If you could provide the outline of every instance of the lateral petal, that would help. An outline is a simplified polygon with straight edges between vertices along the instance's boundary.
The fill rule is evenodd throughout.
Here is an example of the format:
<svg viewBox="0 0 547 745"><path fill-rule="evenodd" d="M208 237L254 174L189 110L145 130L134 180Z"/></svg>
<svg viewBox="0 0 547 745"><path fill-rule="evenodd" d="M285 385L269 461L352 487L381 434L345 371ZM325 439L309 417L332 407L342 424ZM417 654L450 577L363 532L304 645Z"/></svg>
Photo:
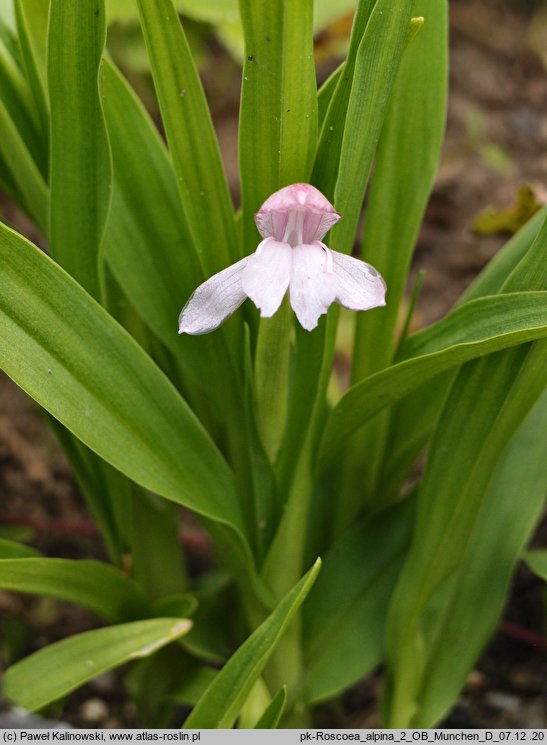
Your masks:
<svg viewBox="0 0 547 745"><path fill-rule="evenodd" d="M255 304L260 309L262 317L271 317L277 311L286 292L290 280L293 249L287 243L279 242L271 238L267 238L259 244L256 252L250 256L242 274L242 286L245 293Z"/></svg>
<svg viewBox="0 0 547 745"><path fill-rule="evenodd" d="M182 310L179 317L179 334L186 333L192 335L198 335L207 333L217 328L233 313L239 308L246 298L246 294L242 288L241 277L249 257L248 256L218 273L202 284L196 289Z"/></svg>
<svg viewBox="0 0 547 745"><path fill-rule="evenodd" d="M331 250L334 273L336 280L336 302L351 310L365 310L385 305L386 284L381 276L371 265L347 255Z"/></svg>
<svg viewBox="0 0 547 745"><path fill-rule="evenodd" d="M317 242L312 244L303 244L293 248L293 262L290 285L290 302L295 313L302 326L307 330L311 330L316 327L320 316L327 312L328 308L335 299L337 287L332 268L331 253L328 248Z"/></svg>

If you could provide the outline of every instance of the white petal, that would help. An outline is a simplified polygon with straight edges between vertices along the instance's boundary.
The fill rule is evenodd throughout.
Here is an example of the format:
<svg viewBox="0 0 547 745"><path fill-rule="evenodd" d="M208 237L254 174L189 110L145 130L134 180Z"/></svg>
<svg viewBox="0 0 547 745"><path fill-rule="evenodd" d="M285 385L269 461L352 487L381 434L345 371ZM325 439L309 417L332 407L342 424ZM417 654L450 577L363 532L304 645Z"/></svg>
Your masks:
<svg viewBox="0 0 547 745"><path fill-rule="evenodd" d="M337 287L336 296L336 302L351 310L365 310L375 307L385 305L386 284L375 268L362 261L338 252L331 251Z"/></svg>
<svg viewBox="0 0 547 745"><path fill-rule="evenodd" d="M258 247L256 252L250 256L242 275L242 287L246 294L261 311L261 317L271 317L278 309L289 284L291 270L292 250L289 244L276 241L271 238L267 238Z"/></svg>
<svg viewBox="0 0 547 745"><path fill-rule="evenodd" d="M241 276L249 257L245 258L216 274L197 288L184 307L179 317L179 334L186 333L192 335L205 334L215 329L241 305L246 298L241 282Z"/></svg>
<svg viewBox="0 0 547 745"><path fill-rule="evenodd" d="M336 296L336 283L332 268L331 251L320 243L297 245L293 250L293 264L290 285L290 299L291 305L301 324L306 330L311 330L316 327L319 317L326 312Z"/></svg>

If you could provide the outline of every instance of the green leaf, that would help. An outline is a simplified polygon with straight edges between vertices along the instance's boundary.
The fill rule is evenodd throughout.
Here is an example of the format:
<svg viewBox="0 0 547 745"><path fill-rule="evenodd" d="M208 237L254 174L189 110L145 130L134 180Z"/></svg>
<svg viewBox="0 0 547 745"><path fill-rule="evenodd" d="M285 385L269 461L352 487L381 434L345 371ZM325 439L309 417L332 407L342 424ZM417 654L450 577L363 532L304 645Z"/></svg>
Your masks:
<svg viewBox="0 0 547 745"><path fill-rule="evenodd" d="M347 438L376 413L399 400L428 380L455 366L479 356L545 336L547 332L547 294L531 292L487 297L465 303L436 324L408 338L401 351L402 361L365 379L347 391L330 414L323 436L321 454L325 462L330 461L339 452Z"/></svg>
<svg viewBox="0 0 547 745"><path fill-rule="evenodd" d="M387 497L395 495L431 432L447 392L452 375L448 374L440 377L419 388L399 405L393 413L387 451L387 457L382 481ZM486 269L464 298L472 298L483 292L509 292L547 289L547 278L545 274L545 252L547 248L547 230L546 211L541 211L537 220L530 221L529 225L507 244L494 261L492 271Z"/></svg>
<svg viewBox="0 0 547 745"><path fill-rule="evenodd" d="M112 153L114 172L113 196L104 239L105 257L124 293L150 329L173 353L193 391L207 390L206 398L211 400L215 411L222 412L226 406L226 388L218 386L218 377L223 364L220 355L216 355L214 365L211 359L216 347L211 338L197 344L194 338L176 335L176 320L183 304L201 280L201 273L178 198L176 177L166 149L149 116L131 88L113 65L105 61L101 68L100 89ZM229 373L221 372L226 383ZM135 159L134 152L139 151L139 158Z"/></svg>
<svg viewBox="0 0 547 745"><path fill-rule="evenodd" d="M530 569L539 577L547 581L547 549L532 549L525 552L522 557ZM538 463L544 463L545 460L540 453L534 467ZM544 447L543 441L541 438L537 438L533 444L539 443L540 445Z"/></svg>
<svg viewBox="0 0 547 745"><path fill-rule="evenodd" d="M185 729L229 728L233 725L253 685L261 673L276 645L293 617L308 593L319 571L321 563L318 559L312 568L281 601L273 612L244 643L230 659L215 678L183 725Z"/></svg>
<svg viewBox="0 0 547 745"><path fill-rule="evenodd" d="M358 5L353 23L349 51L343 67L343 74L339 74L335 80L331 80L327 89L328 93L328 105L323 101L321 105L321 127L312 180L315 185L329 197L333 197L338 173L347 110L355 71L357 54L375 4L376 0L362 0ZM335 86L333 91L328 90L331 86Z"/></svg>
<svg viewBox="0 0 547 745"><path fill-rule="evenodd" d="M412 727L422 728L434 726L449 709L462 688L482 649L494 632L505 603L511 578L520 554L541 516L547 482L547 462L544 456L547 445L545 422L547 415L547 393L543 393L507 446L491 478L480 513L471 534L457 574L450 584L449 596L441 608L437 608L436 619L426 632L431 641L418 713ZM547 572L546 552L532 551L523 556L533 569L536 556L543 553L545 577Z"/></svg>
<svg viewBox="0 0 547 745"><path fill-rule="evenodd" d="M147 615L147 602L139 587L130 579L109 565L93 560L76 560L36 558L0 559L0 585L2 589L45 596L77 604L112 622L118 622Z"/></svg>
<svg viewBox="0 0 547 745"><path fill-rule="evenodd" d="M47 131L41 131L39 114L32 98L27 81L16 60L2 42L0 42L0 98L38 169L44 179L47 175Z"/></svg>
<svg viewBox="0 0 547 745"><path fill-rule="evenodd" d="M279 690L263 713L257 723L255 724L254 729L276 729L283 713L287 697L287 688L284 686Z"/></svg>
<svg viewBox="0 0 547 745"><path fill-rule="evenodd" d="M34 100L34 104L42 130L42 136L49 138L49 108L46 73L46 53L49 0L15 0L15 9L18 34L23 60L26 77ZM45 164L48 162L48 149L46 145L45 154Z"/></svg>
<svg viewBox="0 0 547 745"><path fill-rule="evenodd" d="M126 332L103 310L59 267L31 244L6 227L0 227L0 259L4 270L0 298L0 365L19 385L88 446L116 468L151 491L184 505L204 516L232 526L236 532L243 532L243 521L230 471L210 439L171 384Z"/></svg>
<svg viewBox="0 0 547 745"><path fill-rule="evenodd" d="M318 91L318 123L320 130L321 130L331 101L338 85L339 81L345 67L345 62L342 62L326 80Z"/></svg>
<svg viewBox="0 0 547 745"><path fill-rule="evenodd" d="M516 266L504 283L501 289L501 293L508 293L523 290L543 290L547 289L547 261L545 261L545 253L547 245L547 216L545 216L542 224L536 236L529 249L524 255L520 262Z"/></svg>
<svg viewBox="0 0 547 745"><path fill-rule="evenodd" d="M0 155L9 170L9 179L17 189L17 194L14 195L20 204L36 222L39 228L44 231L47 223L48 189L46 184L19 131L17 123L12 120L3 102L0 99L0 128L2 132L2 137L0 143Z"/></svg>
<svg viewBox="0 0 547 745"><path fill-rule="evenodd" d="M437 170L445 124L447 92L447 5L445 0L416 0L414 12L425 17L423 28L404 53L393 88L376 155L375 167L367 200L361 255L379 271L387 283L387 307L357 314L351 380L355 383L389 365L394 355L401 300L406 286L409 267L419 229ZM378 501L378 481L389 425L389 413L376 417L348 447L348 475L340 491L339 520L349 524L366 502ZM365 464L362 457L364 451L368 454Z"/></svg>
<svg viewBox="0 0 547 745"><path fill-rule="evenodd" d="M237 246L232 204L209 111L200 81L182 28L171 0L138 0L140 16L163 121L176 175L184 212L193 242L193 248L197 252L204 274L208 276L234 261L240 255Z"/></svg>
<svg viewBox="0 0 547 745"><path fill-rule="evenodd" d="M338 173L334 195L335 208L343 215L343 220L332 230L332 242L335 248L349 254L357 226L368 178L394 82L404 48L412 11L414 0L400 0L395 4L389 0L377 0L370 17L356 56L355 68L345 121Z"/></svg>
<svg viewBox="0 0 547 745"><path fill-rule="evenodd" d="M407 499L402 503L384 511L372 520L362 520L347 531L333 546L325 558L322 570L303 608L303 633L306 674L304 696L308 702L317 702L334 696L368 673L382 660L385 628L388 605L410 537L415 500Z"/></svg>
<svg viewBox="0 0 547 745"><path fill-rule="evenodd" d="M389 293L385 311L358 314L353 381L358 380L388 364L393 353L394 333L400 303L404 290L409 266L418 232L437 170L445 124L447 91L447 10L445 0L416 0L413 11L426 19L418 36L404 54L395 82L381 134L370 191L368 197L361 255L379 270L386 281ZM422 140L421 147L416 147L416 139Z"/></svg>
<svg viewBox="0 0 547 745"><path fill-rule="evenodd" d="M51 153L50 186L51 190L49 236L52 256L96 298L100 296L100 249L110 197L111 166L108 145L98 91L98 72L105 41L105 23L104 0L82 0L77 3L67 3L62 0L51 0L49 23L47 72L51 110Z"/></svg>
<svg viewBox="0 0 547 745"><path fill-rule="evenodd" d="M498 293L510 274L530 248L547 216L547 206L535 214L505 245L486 266L459 299L459 304L487 295Z"/></svg>
<svg viewBox="0 0 547 745"><path fill-rule="evenodd" d="M20 706L30 711L35 711L78 688L89 680L111 669L140 658L146 657L187 633L192 623L185 619L162 618L134 622L85 632L52 644L10 667L4 675L4 689L6 696Z"/></svg>
<svg viewBox="0 0 547 745"><path fill-rule="evenodd" d="M40 556L40 552L33 548L24 544L8 539L0 538L0 559L16 559L34 557Z"/></svg>
<svg viewBox="0 0 547 745"><path fill-rule="evenodd" d="M386 690L387 726L410 726L420 714L420 692L427 677L427 666L432 636L426 609L446 586L450 576L460 568L462 557L479 518L490 479L508 442L545 388L547 381L547 369L545 365L546 341L501 352L467 364L462 367L451 389L434 434L431 450L419 494L417 518L411 548L391 603L388 627L388 651L389 671Z"/></svg>
<svg viewBox="0 0 547 745"><path fill-rule="evenodd" d="M181 340L176 333L176 321L185 297L193 291L201 276L197 259L191 248L190 236L177 194L177 180L165 146L146 111L134 92L113 64L105 61L101 67L100 90L112 153L114 172L113 204L109 215L105 237L105 255L120 285L138 312L154 332L168 347L181 356ZM139 152L139 158L135 160L134 153ZM132 138L126 137L129 130Z"/></svg>
<svg viewBox="0 0 547 745"><path fill-rule="evenodd" d="M243 33L237 10L237 0L215 0L205 5L199 0L179 0L183 12L190 17L213 23L217 34L230 53L239 61L244 61L244 42ZM329 0L315 0L313 5L314 17L313 30L315 35L335 20L347 14L356 7L356 0L337 0L333 3Z"/></svg>
<svg viewBox="0 0 547 745"><path fill-rule="evenodd" d="M317 94L313 54L313 0L296 3L286 0L274 0L266 4L258 0L241 0L240 7L245 37L246 60L244 64L239 135L239 159L240 163L245 252L253 251L258 241L253 216L267 197L282 186L297 182L308 181L317 140Z"/></svg>

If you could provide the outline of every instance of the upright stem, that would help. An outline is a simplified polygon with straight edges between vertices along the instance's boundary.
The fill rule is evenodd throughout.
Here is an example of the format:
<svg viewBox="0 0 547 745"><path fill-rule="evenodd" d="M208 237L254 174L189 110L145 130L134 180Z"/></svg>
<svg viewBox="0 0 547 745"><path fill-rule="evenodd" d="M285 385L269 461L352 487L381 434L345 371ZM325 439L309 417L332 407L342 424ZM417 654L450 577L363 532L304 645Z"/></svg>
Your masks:
<svg viewBox="0 0 547 745"><path fill-rule="evenodd" d="M310 433L309 431L303 451L299 460L282 520L263 567L263 577L277 600L281 598L294 586L301 576L308 516L312 484L310 461ZM297 614L276 648L267 671L267 680L274 694L282 685L287 684L289 703L293 702L301 681L303 669L303 660L301 640L301 616Z"/></svg>

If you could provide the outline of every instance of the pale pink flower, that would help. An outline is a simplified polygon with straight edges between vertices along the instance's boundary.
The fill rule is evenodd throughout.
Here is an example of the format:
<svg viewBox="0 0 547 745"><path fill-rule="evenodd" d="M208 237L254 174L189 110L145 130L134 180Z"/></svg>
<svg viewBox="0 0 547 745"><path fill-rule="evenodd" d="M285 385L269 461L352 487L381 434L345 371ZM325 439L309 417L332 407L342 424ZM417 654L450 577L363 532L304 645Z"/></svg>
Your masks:
<svg viewBox="0 0 547 745"><path fill-rule="evenodd" d="M386 285L377 271L371 266L350 256L329 249L320 240L341 217L325 197L314 187L308 184L295 184L281 189L269 197L255 216L256 225L264 240L258 246L256 252L216 274L197 288L181 312L179 319L179 333L204 334L215 329L249 297L261 312L261 317L272 317L278 309L288 288L290 303L301 325L308 330L315 328L319 319L334 301L351 310L365 310L385 305Z"/></svg>

